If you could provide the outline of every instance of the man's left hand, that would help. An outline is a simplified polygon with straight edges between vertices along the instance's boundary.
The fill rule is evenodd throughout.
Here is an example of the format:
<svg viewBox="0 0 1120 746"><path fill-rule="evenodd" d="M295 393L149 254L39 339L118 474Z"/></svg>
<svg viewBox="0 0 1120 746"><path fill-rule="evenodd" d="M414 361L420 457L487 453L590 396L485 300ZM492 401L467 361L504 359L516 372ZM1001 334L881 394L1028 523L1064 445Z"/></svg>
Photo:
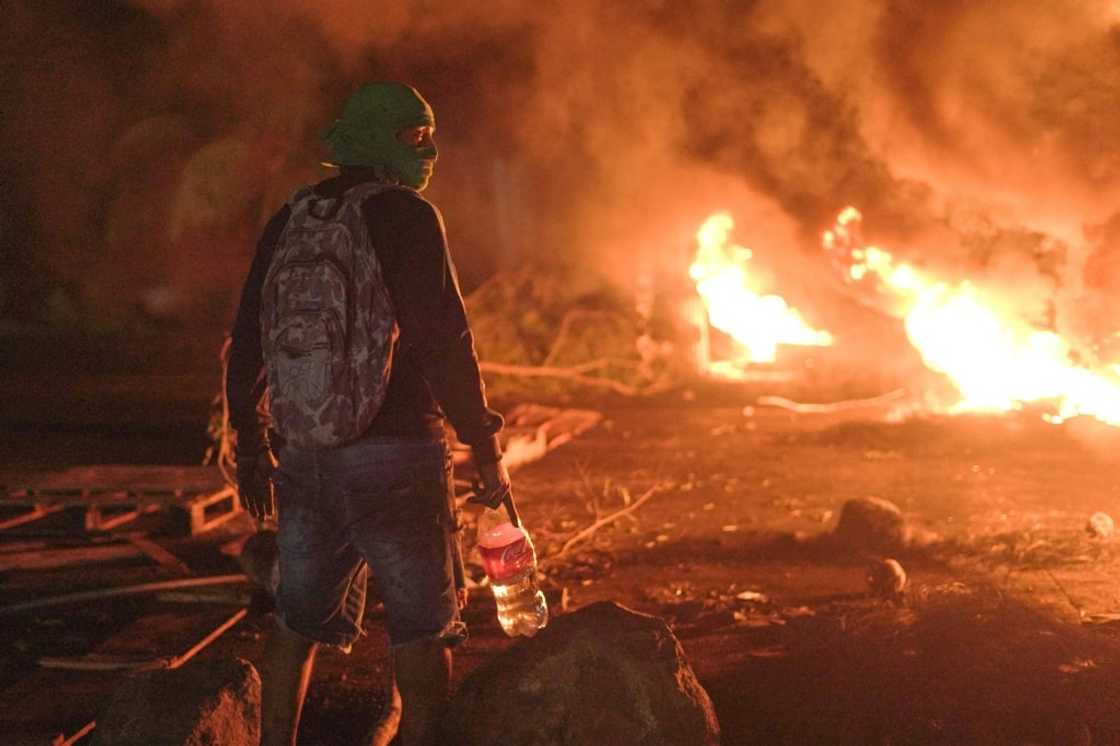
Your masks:
<svg viewBox="0 0 1120 746"><path fill-rule="evenodd" d="M275 517L276 510L274 489L271 478L274 467L271 455L266 446L243 453L239 451L237 461L237 478L239 495L244 507L259 522Z"/></svg>

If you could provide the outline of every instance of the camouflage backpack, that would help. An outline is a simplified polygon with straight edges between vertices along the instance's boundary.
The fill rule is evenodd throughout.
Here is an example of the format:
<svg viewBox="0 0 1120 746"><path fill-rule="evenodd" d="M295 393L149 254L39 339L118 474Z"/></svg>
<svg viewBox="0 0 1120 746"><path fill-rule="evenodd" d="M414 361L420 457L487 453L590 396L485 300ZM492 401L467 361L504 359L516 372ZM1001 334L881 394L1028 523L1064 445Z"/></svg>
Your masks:
<svg viewBox="0 0 1120 746"><path fill-rule="evenodd" d="M306 451L328 448L356 440L369 427L384 401L390 368L392 350L398 331L395 314L367 230L361 207L367 197L394 186L367 182L351 189L338 198L322 198L306 187L296 192L288 203L292 213L281 235L262 288L260 321L263 355L267 369L272 427L290 444Z"/></svg>

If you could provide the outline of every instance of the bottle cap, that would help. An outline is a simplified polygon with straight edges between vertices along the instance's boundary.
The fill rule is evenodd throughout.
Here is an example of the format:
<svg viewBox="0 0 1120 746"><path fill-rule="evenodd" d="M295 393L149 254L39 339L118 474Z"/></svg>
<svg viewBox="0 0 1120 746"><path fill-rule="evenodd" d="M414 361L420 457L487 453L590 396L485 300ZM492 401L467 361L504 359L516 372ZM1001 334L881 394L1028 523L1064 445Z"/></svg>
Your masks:
<svg viewBox="0 0 1120 746"><path fill-rule="evenodd" d="M522 528L516 527L511 522L505 522L495 527L490 529L479 535L478 540L478 544L482 547L489 549L494 549L506 546L525 538L526 534Z"/></svg>

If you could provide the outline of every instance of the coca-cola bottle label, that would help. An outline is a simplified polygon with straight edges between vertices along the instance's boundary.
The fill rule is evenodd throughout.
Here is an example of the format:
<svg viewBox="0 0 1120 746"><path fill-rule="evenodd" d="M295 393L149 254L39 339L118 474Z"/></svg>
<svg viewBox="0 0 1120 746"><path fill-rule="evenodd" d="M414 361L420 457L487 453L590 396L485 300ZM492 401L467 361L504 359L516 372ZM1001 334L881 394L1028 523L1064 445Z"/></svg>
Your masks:
<svg viewBox="0 0 1120 746"><path fill-rule="evenodd" d="M488 546L480 542L479 549L485 571L492 583L502 583L521 575L533 567L535 560L534 550L526 534L518 529L516 540L499 546Z"/></svg>

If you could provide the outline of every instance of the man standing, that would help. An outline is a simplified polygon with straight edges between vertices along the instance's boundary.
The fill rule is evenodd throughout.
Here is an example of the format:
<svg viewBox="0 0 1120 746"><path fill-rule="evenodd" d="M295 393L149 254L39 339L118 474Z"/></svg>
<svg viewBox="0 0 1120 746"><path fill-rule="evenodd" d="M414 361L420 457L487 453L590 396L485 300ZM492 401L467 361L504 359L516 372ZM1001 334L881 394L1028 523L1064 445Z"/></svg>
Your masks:
<svg viewBox="0 0 1120 746"><path fill-rule="evenodd" d="M450 692L451 648L465 637L455 582L457 556L450 459L444 436L445 418L472 449L489 504L497 504L510 490L496 437L503 419L488 407L460 291L438 211L419 194L429 183L436 158L433 111L416 90L400 83L372 83L357 89L325 138L340 174L298 192L266 225L246 282L232 337L227 384L231 424L237 433L238 482L246 507L260 520L277 512L280 571L275 628L268 638L263 668L263 744L293 744L318 645L326 644L348 649L360 634L368 569L372 572L385 606L395 680L401 702L400 731L404 746L432 743ZM357 385L372 392L371 420L350 437L292 412L306 401L324 401L345 366L369 366L369 349L351 350L349 324L365 323L384 348L384 377L364 375ZM318 225L316 236L346 236L355 258L372 257L372 269L339 271L340 282L331 285L333 257L320 277L293 259L291 271L275 268L300 240L309 243L308 222ZM321 309L348 292L367 300L347 306L363 316L356 321ZM293 293L294 321L279 331L270 324ZM375 736L375 743L387 743L396 730L390 724ZM332 219L340 224L348 213L353 224L330 233ZM360 406L340 408L344 419ZM279 464L270 478L273 453Z"/></svg>

